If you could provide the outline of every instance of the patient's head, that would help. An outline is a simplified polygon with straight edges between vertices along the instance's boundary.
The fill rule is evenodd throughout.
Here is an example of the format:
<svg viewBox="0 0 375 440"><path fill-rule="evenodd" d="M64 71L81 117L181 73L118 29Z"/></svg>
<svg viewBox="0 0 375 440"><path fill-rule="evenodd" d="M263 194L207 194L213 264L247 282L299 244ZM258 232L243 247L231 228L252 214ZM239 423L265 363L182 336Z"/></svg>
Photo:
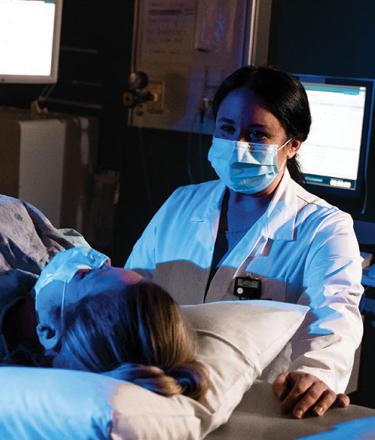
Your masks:
<svg viewBox="0 0 375 440"><path fill-rule="evenodd" d="M50 263L52 267L47 266L36 286L36 305L39 317L38 334L40 341L49 352L54 352L53 366L59 367L92 371L105 373L117 378L133 382L164 395L170 395L182 393L198 399L204 392L207 382L205 368L196 360L192 336L184 321L179 308L169 294L156 284L144 281L142 277L135 272L109 266L107 258L98 252L76 249L75 253L71 250L63 252Z"/></svg>
<svg viewBox="0 0 375 440"><path fill-rule="evenodd" d="M76 304L83 298L106 292L110 293L122 289L124 285L131 285L142 280L141 276L135 272L110 266L110 261L107 256L91 248L77 247L58 253L43 270L34 288L35 296L35 306L38 319L37 332L40 342L47 351L55 350L60 341L64 312L65 308L72 304Z"/></svg>

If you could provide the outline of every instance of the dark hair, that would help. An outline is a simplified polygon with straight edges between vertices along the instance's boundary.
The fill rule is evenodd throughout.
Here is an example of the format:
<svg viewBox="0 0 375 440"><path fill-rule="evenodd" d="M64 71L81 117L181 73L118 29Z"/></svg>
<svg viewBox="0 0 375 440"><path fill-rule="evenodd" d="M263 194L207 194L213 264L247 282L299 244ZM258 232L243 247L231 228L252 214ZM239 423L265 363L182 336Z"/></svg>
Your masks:
<svg viewBox="0 0 375 440"><path fill-rule="evenodd" d="M246 66L237 70L225 79L221 84L216 92L213 102L213 112L215 120L221 103L228 93L239 88L246 88L254 93L257 97L263 101L265 108L275 116L283 127L288 137L302 141L306 140L310 129L311 121L311 115L307 96L304 88L299 80L288 74L272 67L262 67ZM293 179L297 181L303 181L303 177L296 156L291 159L288 159L287 164L288 169Z"/></svg>
<svg viewBox="0 0 375 440"><path fill-rule="evenodd" d="M84 297L79 303L66 308L64 320L64 333L61 340L65 353L74 358L87 370L97 372L105 372L114 377L135 383L157 393L168 396L181 393L198 400L205 393L207 386L207 376L206 369L195 357L195 345L190 330L185 323L178 306L167 292L156 284L149 282L141 282L134 285L124 286L124 290Z"/></svg>

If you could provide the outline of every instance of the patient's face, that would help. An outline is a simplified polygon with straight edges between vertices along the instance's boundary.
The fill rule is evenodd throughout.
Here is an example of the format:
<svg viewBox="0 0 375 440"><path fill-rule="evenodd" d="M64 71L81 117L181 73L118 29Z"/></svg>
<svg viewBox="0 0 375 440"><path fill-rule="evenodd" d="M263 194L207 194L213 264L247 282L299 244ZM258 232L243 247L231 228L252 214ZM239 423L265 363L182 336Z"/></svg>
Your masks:
<svg viewBox="0 0 375 440"><path fill-rule="evenodd" d="M100 293L115 291L122 289L127 286L136 284L144 279L136 272L121 268L113 267L109 265L105 265L99 268L79 270L68 284L67 293L68 298L76 292L80 292L80 298L88 296L93 296ZM67 352L63 343L59 352L53 357L53 367L73 369L84 370L85 368L69 351Z"/></svg>
<svg viewBox="0 0 375 440"><path fill-rule="evenodd" d="M93 269L79 269L70 282L67 283L65 292L64 305L74 304L86 296L92 296L100 293L121 290L126 286L135 284L142 281L143 277L136 272L122 268L114 267L106 264L101 267ZM57 308L61 308L62 294L64 287L64 282L59 282L55 283L51 282L40 294L38 313L38 319L41 327L47 327L58 330L60 318L55 312Z"/></svg>
<svg viewBox="0 0 375 440"><path fill-rule="evenodd" d="M126 286L136 284L144 278L136 272L122 268L110 266L108 263L101 267L92 269L82 269L78 270L71 280L67 284L65 294L64 304L66 305L74 303L87 296L122 289ZM39 314L39 320L43 320L41 315L51 314L53 309L61 306L62 292L64 288L64 284L60 282L55 283L51 282L40 294L38 314Z"/></svg>
<svg viewBox="0 0 375 440"><path fill-rule="evenodd" d="M78 271L69 283L67 288L66 297L68 303L73 303L78 291L80 298L90 295L121 289L125 286L136 284L144 278L136 272L122 268L113 267L108 264L106 264L101 267L94 269L82 269Z"/></svg>

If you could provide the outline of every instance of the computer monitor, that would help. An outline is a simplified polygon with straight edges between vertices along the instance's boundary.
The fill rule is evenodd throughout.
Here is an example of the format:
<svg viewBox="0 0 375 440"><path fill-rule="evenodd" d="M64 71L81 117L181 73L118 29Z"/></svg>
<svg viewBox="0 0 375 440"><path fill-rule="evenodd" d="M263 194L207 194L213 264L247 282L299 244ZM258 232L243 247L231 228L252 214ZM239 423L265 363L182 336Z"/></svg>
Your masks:
<svg viewBox="0 0 375 440"><path fill-rule="evenodd" d="M374 95L373 81L369 79L345 78L305 75L296 75L304 86L308 96L312 118L312 123L309 136L302 146L299 153L299 160L307 188L313 192L330 200L359 198L365 189L371 130Z"/></svg>
<svg viewBox="0 0 375 440"><path fill-rule="evenodd" d="M0 83L33 83L48 84L57 82L62 8L62 0L0 0Z"/></svg>

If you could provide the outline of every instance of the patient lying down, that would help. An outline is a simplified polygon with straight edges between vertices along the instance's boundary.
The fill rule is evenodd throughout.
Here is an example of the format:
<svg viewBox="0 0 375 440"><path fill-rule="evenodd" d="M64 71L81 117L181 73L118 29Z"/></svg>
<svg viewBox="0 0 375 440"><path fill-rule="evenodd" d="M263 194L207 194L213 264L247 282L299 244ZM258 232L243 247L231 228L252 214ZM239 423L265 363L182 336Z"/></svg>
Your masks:
<svg viewBox="0 0 375 440"><path fill-rule="evenodd" d="M157 285L147 282L136 272L110 266L108 257L90 248L75 248L59 252L43 270L34 288L36 317L35 322L30 322L28 327L20 325L34 310L34 300L30 296L7 312L3 324L4 335L11 352L33 333L42 351L51 361L53 366L97 372L135 383L157 393L167 396L178 394L183 394L198 400L203 396L207 388L208 378L204 366L196 359L193 340L176 304L167 292ZM348 406L339 400L341 396L349 400L345 395L334 395L338 406ZM281 401L282 406L288 397Z"/></svg>
<svg viewBox="0 0 375 440"><path fill-rule="evenodd" d="M195 357L193 337L183 319L178 307L169 294L160 287L150 282L144 282L141 276L132 271L110 266L108 257L90 248L74 248L57 254L45 268L35 286L35 306L37 314L37 335L46 355L50 356L54 367L91 371L105 374L135 383L152 391L167 396L178 394L183 394L198 400L204 395L207 387L207 374L205 368Z"/></svg>

